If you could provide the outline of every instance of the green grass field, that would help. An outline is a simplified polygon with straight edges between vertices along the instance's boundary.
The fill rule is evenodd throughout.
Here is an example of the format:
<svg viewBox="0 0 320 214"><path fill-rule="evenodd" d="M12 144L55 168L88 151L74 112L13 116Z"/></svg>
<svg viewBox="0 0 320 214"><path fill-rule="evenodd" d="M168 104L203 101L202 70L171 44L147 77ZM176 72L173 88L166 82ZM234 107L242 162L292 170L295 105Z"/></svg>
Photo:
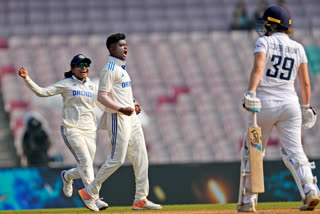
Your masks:
<svg viewBox="0 0 320 214"><path fill-rule="evenodd" d="M193 213L193 214L200 213L206 213L237 213L235 209L237 204L197 204L195 205L164 205L162 210L152 211L132 211L130 206L124 207L111 207L104 211L99 212L102 213L109 213L113 214L132 213L143 213L147 214L152 213L167 213L171 214L176 213L186 213L184 214ZM275 203L258 203L258 213L296 213L300 212L298 208L301 204L301 202L279 202ZM61 214L84 213L94 213L85 208L68 208L64 209L52 209L30 210L8 211L0 211L0 214L4 213L9 214L17 213L22 214L26 213L45 214L52 214L57 213ZM319 209L314 210L316 211L306 213L319 213Z"/></svg>

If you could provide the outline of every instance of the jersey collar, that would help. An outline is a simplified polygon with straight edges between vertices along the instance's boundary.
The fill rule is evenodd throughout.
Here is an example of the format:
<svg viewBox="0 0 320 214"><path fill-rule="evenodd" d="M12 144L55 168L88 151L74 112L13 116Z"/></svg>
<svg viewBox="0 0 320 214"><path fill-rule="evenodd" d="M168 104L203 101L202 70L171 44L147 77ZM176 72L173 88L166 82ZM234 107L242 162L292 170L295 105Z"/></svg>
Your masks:
<svg viewBox="0 0 320 214"><path fill-rule="evenodd" d="M125 71L126 65L126 60L122 60L116 57L109 55L109 60L114 62L119 66L123 68Z"/></svg>
<svg viewBox="0 0 320 214"><path fill-rule="evenodd" d="M288 37L288 35L284 33L276 32L271 35L278 36L283 36Z"/></svg>
<svg viewBox="0 0 320 214"><path fill-rule="evenodd" d="M79 79L77 79L73 74L71 78L74 80L78 81L82 83ZM85 81L83 83L84 84L91 79L88 78L90 77L86 77Z"/></svg>

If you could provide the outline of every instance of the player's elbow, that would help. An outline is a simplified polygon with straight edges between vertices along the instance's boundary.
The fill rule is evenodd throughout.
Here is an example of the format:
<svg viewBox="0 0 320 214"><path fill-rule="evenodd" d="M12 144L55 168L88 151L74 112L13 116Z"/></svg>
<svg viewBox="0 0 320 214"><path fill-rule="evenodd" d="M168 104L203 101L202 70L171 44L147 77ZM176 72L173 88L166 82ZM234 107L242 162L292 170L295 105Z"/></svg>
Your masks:
<svg viewBox="0 0 320 214"><path fill-rule="evenodd" d="M101 104L102 102L102 98L101 95L100 97L98 93L97 99Z"/></svg>
<svg viewBox="0 0 320 214"><path fill-rule="evenodd" d="M310 82L306 81L303 83L304 88L308 89L309 91L310 87Z"/></svg>
<svg viewBox="0 0 320 214"><path fill-rule="evenodd" d="M35 95L39 97L49 97L47 95L40 93L35 92Z"/></svg>

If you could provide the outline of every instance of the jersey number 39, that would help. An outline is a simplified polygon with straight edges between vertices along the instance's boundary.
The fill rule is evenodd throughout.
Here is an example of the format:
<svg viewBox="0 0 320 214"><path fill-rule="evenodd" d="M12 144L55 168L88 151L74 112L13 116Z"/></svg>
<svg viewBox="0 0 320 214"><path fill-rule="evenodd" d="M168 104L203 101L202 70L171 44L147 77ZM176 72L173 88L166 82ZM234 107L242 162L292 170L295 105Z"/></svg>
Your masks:
<svg viewBox="0 0 320 214"><path fill-rule="evenodd" d="M272 55L271 61L274 62L273 67L275 69L268 69L266 73L266 77L267 76L275 78L279 78L283 80L290 80L291 75L294 63L294 59L292 58L279 56L277 55ZM278 67L280 66L281 68Z"/></svg>

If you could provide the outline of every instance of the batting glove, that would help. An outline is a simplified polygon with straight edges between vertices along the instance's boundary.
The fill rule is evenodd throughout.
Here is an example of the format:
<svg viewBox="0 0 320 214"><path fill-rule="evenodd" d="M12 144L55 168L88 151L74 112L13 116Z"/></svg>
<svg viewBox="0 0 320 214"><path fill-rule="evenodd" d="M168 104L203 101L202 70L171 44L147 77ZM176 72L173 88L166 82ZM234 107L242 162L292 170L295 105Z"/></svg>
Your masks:
<svg viewBox="0 0 320 214"><path fill-rule="evenodd" d="M256 92L250 91L249 91L245 94L244 95L242 100L243 106L244 108L249 111L254 112L259 112L261 108L261 104L260 99L254 96L254 93Z"/></svg>
<svg viewBox="0 0 320 214"><path fill-rule="evenodd" d="M317 116L316 112L313 107L311 107L308 105L301 105L302 119L302 129L305 130L312 128L316 122L317 118Z"/></svg>

